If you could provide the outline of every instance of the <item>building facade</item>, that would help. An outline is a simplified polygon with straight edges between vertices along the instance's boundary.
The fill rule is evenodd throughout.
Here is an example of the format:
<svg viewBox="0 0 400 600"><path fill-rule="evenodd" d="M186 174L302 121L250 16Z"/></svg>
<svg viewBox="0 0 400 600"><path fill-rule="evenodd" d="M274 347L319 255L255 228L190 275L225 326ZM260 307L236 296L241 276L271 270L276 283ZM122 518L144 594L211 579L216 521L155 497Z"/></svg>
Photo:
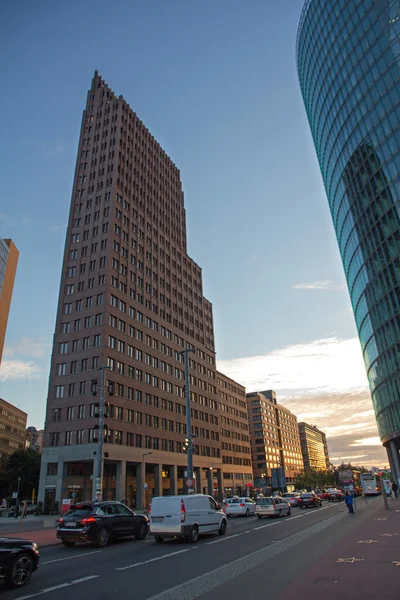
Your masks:
<svg viewBox="0 0 400 600"><path fill-rule="evenodd" d="M284 468L287 486L293 487L297 474L303 472L303 464L297 418L289 410L278 403L275 392L271 390L246 394L249 416L254 482L255 488L261 488L272 485L272 469L279 468Z"/></svg>
<svg viewBox="0 0 400 600"><path fill-rule="evenodd" d="M18 450L23 450L25 447L25 437L27 418L27 414L13 405L0 398L0 471L3 469L9 456Z"/></svg>
<svg viewBox="0 0 400 600"><path fill-rule="evenodd" d="M44 430L37 430L35 426L31 426L27 428L26 433L25 448L29 448L34 450L40 454L42 451L43 446Z"/></svg>
<svg viewBox="0 0 400 600"><path fill-rule="evenodd" d="M39 495L47 510L64 498L90 499L93 495L93 463L96 457L99 435L104 435L102 491L103 498L125 499L132 507L142 508L148 505L153 495L172 494L183 491L187 457L185 453L186 421L183 350L189 347L194 351L189 357L192 431L195 435L194 475L196 491L222 495L222 468L212 305L203 295L202 271L186 252L186 221L183 194L179 171L121 95L117 97L96 71L83 114L63 263L50 373ZM105 396L106 414L104 433L98 431L101 366L106 366Z"/></svg>
<svg viewBox="0 0 400 600"><path fill-rule="evenodd" d="M325 433L318 429L316 426L310 425L304 422L299 422L299 429L301 448L305 470L313 469L320 470L327 470L329 466L329 459L327 442Z"/></svg>
<svg viewBox="0 0 400 600"><path fill-rule="evenodd" d="M400 193L400 42L400 5L392 0L307 0L302 13L297 40L297 60L299 80L333 220L359 335L380 437L387 449L392 471L400 482L400 215L399 207Z"/></svg>
<svg viewBox="0 0 400 600"><path fill-rule="evenodd" d="M8 320L16 272L18 261L19 253L15 245L11 239L4 239L0 238L0 365L1 363Z"/></svg>
<svg viewBox="0 0 400 600"><path fill-rule="evenodd" d="M253 480L249 423L245 388L225 375L217 371L217 384L220 430L221 452L223 468L223 497L250 495L253 484Z"/></svg>

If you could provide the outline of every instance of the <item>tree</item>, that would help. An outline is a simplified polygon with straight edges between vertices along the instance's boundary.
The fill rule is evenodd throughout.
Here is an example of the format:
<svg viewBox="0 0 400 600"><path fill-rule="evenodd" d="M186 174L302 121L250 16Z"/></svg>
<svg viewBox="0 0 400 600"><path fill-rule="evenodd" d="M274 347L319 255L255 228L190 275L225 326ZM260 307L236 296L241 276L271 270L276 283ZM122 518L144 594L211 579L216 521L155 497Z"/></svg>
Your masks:
<svg viewBox="0 0 400 600"><path fill-rule="evenodd" d="M20 478L19 494L20 498L29 499L33 489L37 491L39 483L40 468L41 456L34 450L29 448L25 450L18 450L11 454L8 458L1 478L3 482L3 493L11 488L13 491L17 491L18 482L18 478Z"/></svg>
<svg viewBox="0 0 400 600"><path fill-rule="evenodd" d="M307 469L304 473L298 474L295 481L295 485L297 489L315 489L320 488L333 487L335 479L333 473L325 470Z"/></svg>

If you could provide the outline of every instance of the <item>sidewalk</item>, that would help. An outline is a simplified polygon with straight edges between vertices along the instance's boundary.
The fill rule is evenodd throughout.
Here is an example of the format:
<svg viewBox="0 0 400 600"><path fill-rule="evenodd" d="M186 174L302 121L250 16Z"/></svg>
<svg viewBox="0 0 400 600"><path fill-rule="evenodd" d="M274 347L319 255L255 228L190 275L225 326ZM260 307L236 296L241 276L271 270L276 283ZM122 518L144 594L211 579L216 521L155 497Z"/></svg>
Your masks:
<svg viewBox="0 0 400 600"><path fill-rule="evenodd" d="M40 516L28 515L25 519L5 518L0 518L0 535L25 531L34 531L49 528L54 528L59 517L54 515L46 515Z"/></svg>
<svg viewBox="0 0 400 600"><path fill-rule="evenodd" d="M6 534L6 537L19 538L27 539L37 543L40 549L44 547L59 544L61 543L59 539L56 538L56 532L55 528L50 529L49 528L35 531L23 532Z"/></svg>
<svg viewBox="0 0 400 600"><path fill-rule="evenodd" d="M400 499L389 500L390 511L383 508L383 498L377 498L376 507L355 527L351 527L351 532L326 551L322 550L322 556L299 578L291 585L290 584L276 600L291 600L295 597L306 597L310 600L319 599L323 596L324 600L336 600L340 598L356 600L392 600L400 598ZM356 511L354 519L358 519ZM353 514L348 517L353 519Z"/></svg>

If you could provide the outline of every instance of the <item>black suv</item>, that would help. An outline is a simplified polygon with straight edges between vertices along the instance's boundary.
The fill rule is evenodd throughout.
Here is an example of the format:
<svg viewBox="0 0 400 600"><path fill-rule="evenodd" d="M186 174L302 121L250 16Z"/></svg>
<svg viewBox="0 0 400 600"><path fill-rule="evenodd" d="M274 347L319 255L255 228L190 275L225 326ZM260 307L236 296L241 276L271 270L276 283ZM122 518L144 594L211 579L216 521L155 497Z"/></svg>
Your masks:
<svg viewBox="0 0 400 600"><path fill-rule="evenodd" d="M72 546L77 542L91 542L100 548L107 545L111 539L122 537L133 536L138 540L142 540L146 538L148 531L148 520L146 516L136 514L121 502L100 501L98 502L82 502L71 506L67 513L59 520L57 528L57 536L65 546Z"/></svg>
<svg viewBox="0 0 400 600"><path fill-rule="evenodd" d="M26 539L8 538L0 538L0 578L4 578L8 587L15 588L19 588L25 585L29 580L33 571L37 569L39 565L39 551L36 544Z"/></svg>

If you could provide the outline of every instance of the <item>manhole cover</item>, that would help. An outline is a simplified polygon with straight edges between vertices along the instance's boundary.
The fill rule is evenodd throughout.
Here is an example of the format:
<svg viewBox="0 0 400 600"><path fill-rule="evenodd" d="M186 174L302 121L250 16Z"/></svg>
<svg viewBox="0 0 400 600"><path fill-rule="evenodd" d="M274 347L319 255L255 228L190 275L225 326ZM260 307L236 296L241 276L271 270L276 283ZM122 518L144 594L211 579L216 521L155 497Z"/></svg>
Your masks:
<svg viewBox="0 0 400 600"><path fill-rule="evenodd" d="M338 583L338 579L319 579L316 581L316 585L320 587L325 587L325 588L333 586Z"/></svg>

